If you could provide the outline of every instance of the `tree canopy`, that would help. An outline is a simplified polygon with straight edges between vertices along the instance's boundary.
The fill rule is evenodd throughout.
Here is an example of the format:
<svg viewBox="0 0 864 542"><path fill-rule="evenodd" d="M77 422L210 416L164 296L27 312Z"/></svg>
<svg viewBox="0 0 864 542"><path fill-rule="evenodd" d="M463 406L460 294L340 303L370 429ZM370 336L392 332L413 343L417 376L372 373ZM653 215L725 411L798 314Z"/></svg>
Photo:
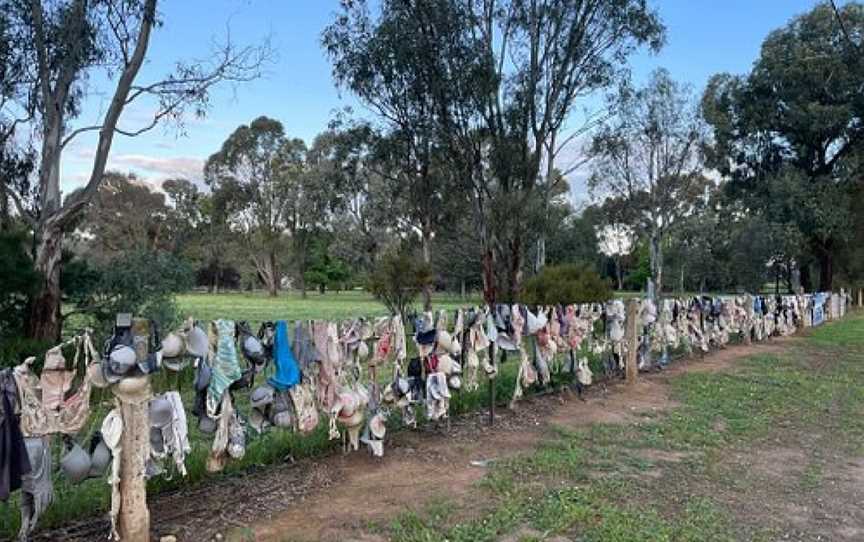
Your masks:
<svg viewBox="0 0 864 542"><path fill-rule="evenodd" d="M705 114L714 131L714 142L710 149L710 164L730 180L729 189L746 200L751 211L762 214L769 223L796 228L807 240L807 246L798 247L787 258L795 260L801 268L804 287L811 288L809 261L813 258L818 264L820 289L830 289L833 282L835 255L852 230L849 209L850 185L861 181L860 153L864 136L864 59L855 45L845 38L848 33L859 35L864 31L864 5L852 2L835 12L829 4L820 4L769 35L763 43L760 55L748 75L717 74L709 82L702 101Z"/></svg>

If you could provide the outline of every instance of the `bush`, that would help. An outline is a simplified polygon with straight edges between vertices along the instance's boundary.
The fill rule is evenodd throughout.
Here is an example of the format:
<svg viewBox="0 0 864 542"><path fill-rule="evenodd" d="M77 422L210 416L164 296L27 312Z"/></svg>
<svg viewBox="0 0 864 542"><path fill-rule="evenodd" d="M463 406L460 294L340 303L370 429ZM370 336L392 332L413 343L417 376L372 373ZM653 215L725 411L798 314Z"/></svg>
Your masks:
<svg viewBox="0 0 864 542"><path fill-rule="evenodd" d="M561 265L544 267L539 274L527 280L523 286L520 298L520 302L531 305L543 305L600 302L605 301L612 297L611 285L594 270L586 267L572 264Z"/></svg>
<svg viewBox="0 0 864 542"><path fill-rule="evenodd" d="M39 275L34 269L32 261L27 252L26 245L26 235L19 232L1 232L0 237L0 292L0 339L14 337L23 333L27 315L27 302L30 295L34 293L39 281Z"/></svg>
<svg viewBox="0 0 864 542"><path fill-rule="evenodd" d="M41 357L50 348L54 346L51 342L25 338L20 336L0 338L0 369L8 367L12 367L21 363L28 357L32 356Z"/></svg>
<svg viewBox="0 0 864 542"><path fill-rule="evenodd" d="M73 313L86 315L101 329L109 329L117 313L128 312L141 317L154 319L164 329L171 329L179 323L180 316L174 301L175 294L188 290L194 284L194 272L188 263L170 254L158 252L138 252L117 257L106 265L96 267L79 260L64 270L64 291L75 308Z"/></svg>
<svg viewBox="0 0 864 542"><path fill-rule="evenodd" d="M405 251L391 251L383 255L375 264L367 280L367 288L371 294L394 314L405 316L424 287L432 283L433 277L431 270L428 266Z"/></svg>
<svg viewBox="0 0 864 542"><path fill-rule="evenodd" d="M650 270L650 259L648 247L646 243L641 243L637 245L635 253L631 256L636 262L635 267L624 277L624 289L632 291L642 291L646 286L647 282L651 275Z"/></svg>

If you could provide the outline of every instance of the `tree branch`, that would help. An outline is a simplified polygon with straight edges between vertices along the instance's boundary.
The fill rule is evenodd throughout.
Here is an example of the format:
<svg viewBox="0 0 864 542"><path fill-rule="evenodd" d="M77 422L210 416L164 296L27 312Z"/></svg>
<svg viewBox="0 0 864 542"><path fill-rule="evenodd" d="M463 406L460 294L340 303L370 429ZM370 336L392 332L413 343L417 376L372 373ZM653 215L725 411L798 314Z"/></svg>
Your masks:
<svg viewBox="0 0 864 542"><path fill-rule="evenodd" d="M845 40L857 51L860 53L861 51L861 45L853 41L849 33L846 25L842 17L839 9L837 5L835 0L830 0L830 4Z"/></svg>
<svg viewBox="0 0 864 542"><path fill-rule="evenodd" d="M38 69L42 98L47 108L51 101L50 74L46 43L44 29L44 18L41 0L31 0L31 15L33 19L33 23L34 39L36 48Z"/></svg>
<svg viewBox="0 0 864 542"><path fill-rule="evenodd" d="M149 43L152 28L155 23L156 0L146 0L142 13L140 27L135 49L130 61L125 67L117 84L113 98L106 115L100 132L96 155L89 180L83 191L76 198L68 200L49 220L59 225L65 224L85 205L96 191L103 177L116 126L123 109L131 86L144 60Z"/></svg>
<svg viewBox="0 0 864 542"><path fill-rule="evenodd" d="M3 191L4 195L10 196L14 203L20 215L30 227L35 228L36 226L36 221L32 214L24 207L23 198L8 186L4 182L0 187Z"/></svg>
<svg viewBox="0 0 864 542"><path fill-rule="evenodd" d="M181 64L177 65L177 75L142 87L132 85L145 58L152 29L155 23L155 10L156 0L146 0L143 10L135 48L123 70L109 108L101 125L85 126L72 131L62 142L63 147L83 132L100 131L96 156L88 183L76 198L68 200L59 213L52 219L62 224L70 219L93 195L101 183L114 135L118 134L130 137L136 137L154 128L164 119L171 117L181 122L186 107L194 105L196 115L203 115L209 99L208 92L213 85L225 81L244 82L260 77L263 65L271 58L269 45L236 49L229 39L219 50L210 70L206 70L201 63ZM135 130L118 129L117 124L124 108L138 98L146 95L153 96L159 99L159 107L148 124Z"/></svg>

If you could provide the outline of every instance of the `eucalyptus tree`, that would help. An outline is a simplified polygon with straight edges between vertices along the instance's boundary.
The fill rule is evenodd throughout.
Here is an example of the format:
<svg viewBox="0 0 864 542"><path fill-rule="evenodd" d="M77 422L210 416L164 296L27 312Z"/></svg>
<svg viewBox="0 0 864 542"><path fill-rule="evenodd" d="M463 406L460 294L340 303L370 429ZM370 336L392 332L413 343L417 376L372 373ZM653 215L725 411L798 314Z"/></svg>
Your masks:
<svg viewBox="0 0 864 542"><path fill-rule="evenodd" d="M392 229L403 238L419 240L420 254L425 265L431 267L433 260L433 247L437 247L436 239L446 235L448 229L455 226L460 217L470 213L467 196L450 170L443 150L438 142L418 135L414 130L393 129L389 132L376 136L367 166L379 179L371 196L377 203L381 225ZM433 287L432 281L425 283L422 294L424 310L432 310L431 294Z"/></svg>
<svg viewBox="0 0 864 542"><path fill-rule="evenodd" d="M103 264L119 256L137 252L172 252L175 232L172 222L169 218L170 210L166 203L165 194L156 190L132 174L124 174L108 171L99 188L83 213L81 222L77 229L83 231L89 259Z"/></svg>
<svg viewBox="0 0 864 542"><path fill-rule="evenodd" d="M369 153L364 165L377 179L372 197L382 219L401 236L419 237L422 259L427 266L431 264L433 239L453 216L455 203L461 198L457 192L461 190L443 159L443 152L434 121L435 100L419 73L412 68L414 49L403 47L402 42L405 38L401 17L384 17L375 24L368 17L364 6L351 6L346 1L343 8L357 18L353 23L340 18L324 32L323 42L334 64L334 75L338 83L348 88L377 114L381 125L368 132ZM423 290L424 310L431 310L431 282ZM383 9L401 9L395 3Z"/></svg>
<svg viewBox="0 0 864 542"><path fill-rule="evenodd" d="M657 50L662 43L663 28L656 14L641 0L481 0L383 1L374 17L365 1L346 1L322 39L334 66L334 76L387 121L393 110L409 109L434 130L434 140L445 150L450 168L470 200L479 236L483 266L484 296L490 304L500 297L515 300L521 284L529 228L532 204L539 196L538 184L544 149L565 122L577 101L596 90L606 88L619 77L628 56L638 47L646 44ZM383 85L391 90L384 95L375 90ZM374 103L367 97L379 96Z"/></svg>
<svg viewBox="0 0 864 542"><path fill-rule="evenodd" d="M292 256L302 296L306 296L306 279L310 271L309 266L313 263L319 267L318 282L320 287L321 265L329 270L328 276L334 280L345 277L344 270L335 261L331 262L329 253L323 255L321 250L329 250L329 242L321 246L325 240L322 236L332 233L333 216L346 210L345 196L353 179L352 168L356 141L353 134L328 129L316 136L304 157L303 173L292 186L288 206L288 226L291 234Z"/></svg>
<svg viewBox="0 0 864 542"><path fill-rule="evenodd" d="M332 161L339 173L334 184L336 209L330 218L329 226L334 235L329 248L335 256L349 264L354 272L362 275L372 271L377 258L384 250L394 244L398 237L392 227L394 221L388 214L388 209L391 205L388 194L388 183L372 164L379 159L375 150L375 143L380 136L366 123L342 125L341 121L333 125L336 145Z"/></svg>
<svg viewBox="0 0 864 542"><path fill-rule="evenodd" d="M10 207L12 193L22 195L24 199L32 199L30 177L35 166L35 153L31 143L22 130L24 124L28 119L26 115L20 118L10 111L11 104L14 100L18 82L26 76L26 67L24 59L14 54L12 19L11 14L0 10L0 231L8 231L12 225L12 213ZM24 208L19 199L19 207Z"/></svg>
<svg viewBox="0 0 864 542"><path fill-rule="evenodd" d="M625 207L638 231L648 238L650 253L650 277L647 284L648 295L655 301L659 301L663 285L663 251L664 241L676 223L693 211L694 205L706 189L701 149L707 133L696 102L689 88L674 81L666 70L656 70L645 87L634 89L625 84L614 99L615 116L595 134L588 151L592 159L592 172L588 185L595 194L611 196Z"/></svg>
<svg viewBox="0 0 864 542"><path fill-rule="evenodd" d="M138 82L154 29L161 24L157 0L0 0L4 64L15 68L4 73L0 102L0 139L4 139L14 130L26 129L35 140L38 158L35 183L36 205L27 205L24 195L6 185L5 190L35 233L35 266L41 277L39 291L31 301L30 336L55 340L60 334L60 279L64 231L99 189L115 135L135 137L168 120L182 121L186 114L206 114L212 86L224 81L242 81L257 77L269 51L266 47L239 48L229 42L218 47L208 61L176 62L174 70L159 81ZM62 199L60 187L62 154L77 137L90 132L97 134L95 152L85 186L75 198ZM131 103L146 103L153 111L151 118L138 127L117 127L122 113ZM87 105L108 96L107 106L96 124L87 124L80 118Z"/></svg>
<svg viewBox="0 0 864 542"><path fill-rule="evenodd" d="M864 32L864 4L850 2L835 11L831 5L822 3L770 34L763 42L760 54L748 75L717 74L710 80L703 98L703 108L714 133L710 156L712 165L731 180L730 187L755 212L760 213L769 223L795 226L808 241L795 256L802 263L812 256L818 262L820 290L832 288L835 258L852 231L850 191L862 173L860 154L864 148L864 57L860 50L860 37ZM807 289L813 286L809 266L801 264L802 282Z"/></svg>
<svg viewBox="0 0 864 542"><path fill-rule="evenodd" d="M236 282L237 268L249 267L240 252L243 244L236 233L231 230L229 222L229 212L233 207L232 194L224 192L208 192L199 188L198 184L187 179L177 178L164 181L162 187L170 202L168 221L173 234L173 252L178 256L191 262L196 266L197 282L207 284L208 291L218 293L220 286L226 282Z"/></svg>
<svg viewBox="0 0 864 542"><path fill-rule="evenodd" d="M245 125L240 126L228 137L219 150L207 159L204 169L205 182L226 204L229 224L243 239L247 257L253 263L258 276L270 296L277 296L284 273L281 259L289 248L290 236L296 227L293 204L305 171L306 145L301 139L287 137L280 121L262 116Z"/></svg>
<svg viewBox="0 0 864 542"><path fill-rule="evenodd" d="M618 290L623 290L623 272L622 259L630 254L634 249L635 238L632 227L626 224L620 223L612 223L599 228L596 233L597 237L598 250L604 255L612 259L615 265L615 276Z"/></svg>

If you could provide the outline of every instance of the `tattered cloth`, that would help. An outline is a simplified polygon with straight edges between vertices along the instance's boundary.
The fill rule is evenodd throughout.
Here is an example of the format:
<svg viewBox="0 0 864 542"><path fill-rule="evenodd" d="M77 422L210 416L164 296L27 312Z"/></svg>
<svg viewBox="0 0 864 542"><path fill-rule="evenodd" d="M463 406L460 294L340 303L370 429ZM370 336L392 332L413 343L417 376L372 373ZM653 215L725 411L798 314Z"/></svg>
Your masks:
<svg viewBox="0 0 864 542"><path fill-rule="evenodd" d="M88 334L71 340L76 343L74 366L79 369L79 357L83 353L83 366L79 373L82 377L79 389L71 396L65 399L59 398L55 390L48 391L44 386L58 384L64 387L63 395L67 390L64 385L75 376L75 371L68 371L55 364L43 369L43 379L38 378L30 369L36 358L27 358L24 363L15 367L13 372L19 395L21 410L21 430L25 436L39 436L55 433L76 434L84 427L90 412L90 398L92 387L87 368L90 364L99 364L98 355ZM46 375L56 372L57 379ZM62 357L58 359L52 356L54 361L59 361Z"/></svg>
<svg viewBox="0 0 864 542"><path fill-rule="evenodd" d="M54 493L52 474L52 458L49 435L39 437L26 437L25 442L32 470L22 478L21 497L20 501L21 525L18 537L20 541L29 540L29 537L35 529L41 516L53 501Z"/></svg>

